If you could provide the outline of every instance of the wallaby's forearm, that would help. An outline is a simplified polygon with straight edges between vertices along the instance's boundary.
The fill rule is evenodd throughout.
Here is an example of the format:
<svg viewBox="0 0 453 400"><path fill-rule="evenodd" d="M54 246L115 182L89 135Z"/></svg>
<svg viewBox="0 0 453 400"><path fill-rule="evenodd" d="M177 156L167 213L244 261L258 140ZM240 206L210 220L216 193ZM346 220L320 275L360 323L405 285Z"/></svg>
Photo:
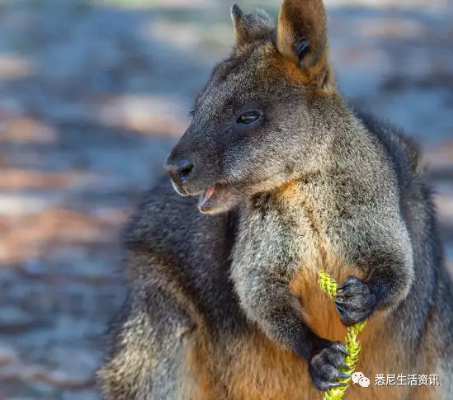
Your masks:
<svg viewBox="0 0 453 400"><path fill-rule="evenodd" d="M237 265L232 270L233 278L236 282L236 289L243 309L250 320L257 323L268 336L308 361L315 350L321 346L325 341L317 336L303 321L300 304L290 291L288 283L279 281L273 276L269 275L265 272L271 269L262 267L254 270L249 267L244 269ZM260 269L264 270L262 274L256 271Z"/></svg>

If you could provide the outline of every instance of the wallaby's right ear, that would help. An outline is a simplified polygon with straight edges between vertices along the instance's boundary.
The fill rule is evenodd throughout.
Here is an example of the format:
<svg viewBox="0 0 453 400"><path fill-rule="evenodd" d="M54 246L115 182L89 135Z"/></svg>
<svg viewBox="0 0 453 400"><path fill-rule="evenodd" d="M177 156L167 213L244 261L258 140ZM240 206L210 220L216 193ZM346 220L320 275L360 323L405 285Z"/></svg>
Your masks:
<svg viewBox="0 0 453 400"><path fill-rule="evenodd" d="M321 0L284 0L279 14L277 30L277 44L279 52L287 58L297 62L302 70L310 79L314 79L319 86L324 87L332 80L332 72L330 68L328 57L328 47L327 20L325 8Z"/></svg>

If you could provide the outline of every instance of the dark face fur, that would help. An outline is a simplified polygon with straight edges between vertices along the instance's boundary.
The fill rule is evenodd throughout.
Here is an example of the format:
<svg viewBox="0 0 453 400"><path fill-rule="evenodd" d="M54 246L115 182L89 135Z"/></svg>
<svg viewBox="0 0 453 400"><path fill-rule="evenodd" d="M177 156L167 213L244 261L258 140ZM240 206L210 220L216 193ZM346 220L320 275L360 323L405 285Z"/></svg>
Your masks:
<svg viewBox="0 0 453 400"><path fill-rule="evenodd" d="M167 160L166 169L170 174L175 190L182 195L200 195L199 210L206 213L224 212L258 192L268 191L296 178L297 166L303 162L315 136L315 130L312 125L312 100L320 96L325 96L332 86L324 52L312 47L322 42L322 51L326 48L325 40L317 38L297 40L298 34L285 15L285 8L280 12L278 34L269 17L261 11L254 14L243 14L236 5L232 7L232 15L238 42L231 57L216 66L207 85L195 102L192 123L171 153ZM308 23L312 15L302 17Z"/></svg>

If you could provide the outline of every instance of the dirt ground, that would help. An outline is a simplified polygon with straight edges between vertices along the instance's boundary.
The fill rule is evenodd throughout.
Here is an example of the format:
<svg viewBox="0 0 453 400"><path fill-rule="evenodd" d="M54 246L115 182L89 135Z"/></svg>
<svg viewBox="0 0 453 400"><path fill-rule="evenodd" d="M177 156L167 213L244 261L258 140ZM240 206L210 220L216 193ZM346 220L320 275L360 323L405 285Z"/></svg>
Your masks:
<svg viewBox="0 0 453 400"><path fill-rule="evenodd" d="M187 125L191 99L202 86L214 62L226 55L233 39L229 18L229 2L218 0L0 0L0 400L39 399L86 400L99 399L92 374L101 361L105 326L123 299L124 291L121 281L121 248L118 244L118 232L142 193L162 171L162 162L172 145ZM332 54L341 87L353 102L401 126L423 144L432 181L436 187L440 226L445 240L449 265L453 269L453 76L453 0L417 1L364 0L354 1L328 0ZM259 5L277 15L278 0L238 0L247 10Z"/></svg>

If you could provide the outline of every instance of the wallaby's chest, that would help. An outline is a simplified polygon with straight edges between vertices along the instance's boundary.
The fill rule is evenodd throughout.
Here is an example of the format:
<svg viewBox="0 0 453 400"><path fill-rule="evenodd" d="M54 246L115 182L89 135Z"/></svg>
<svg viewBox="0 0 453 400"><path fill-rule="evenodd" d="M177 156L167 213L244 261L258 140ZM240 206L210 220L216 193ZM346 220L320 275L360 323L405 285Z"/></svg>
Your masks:
<svg viewBox="0 0 453 400"><path fill-rule="evenodd" d="M313 192L307 193L301 190L300 185L295 184L286 188L279 196L279 205L276 209L276 216L271 219L275 232L285 232L284 239L280 241L281 251L287 261L289 288L292 293L300 302L304 320L319 336L333 340L342 340L346 333L346 328L342 325L333 301L320 288L318 284L318 274L322 270L330 274L337 282L341 282L351 275L362 277L360 271L355 268L347 262L346 255L348 247L347 238L341 237L341 233L335 228L336 224L330 209L335 206L327 196L313 196Z"/></svg>
<svg viewBox="0 0 453 400"><path fill-rule="evenodd" d="M288 188L279 195L279 206L274 212L279 215L272 220L275 232L284 232L284 240L281 240L282 252L286 252L288 259L292 260L297 271L301 270L317 274L320 269L334 275L340 272L345 263L343 256L345 252L342 239L334 227L336 221L331 221L333 217L330 211L334 206L328 196L322 196L316 200L312 193L306 193L300 189L299 184Z"/></svg>

